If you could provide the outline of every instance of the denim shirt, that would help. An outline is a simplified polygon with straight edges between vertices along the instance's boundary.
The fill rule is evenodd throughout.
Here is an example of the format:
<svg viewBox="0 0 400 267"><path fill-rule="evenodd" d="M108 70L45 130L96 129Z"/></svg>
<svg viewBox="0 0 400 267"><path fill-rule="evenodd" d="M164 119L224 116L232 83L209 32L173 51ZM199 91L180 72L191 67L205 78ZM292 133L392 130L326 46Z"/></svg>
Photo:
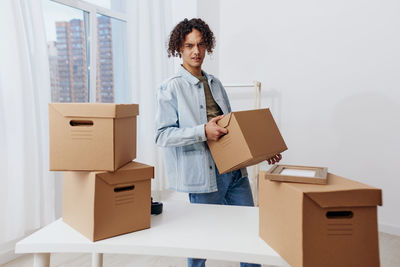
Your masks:
<svg viewBox="0 0 400 267"><path fill-rule="evenodd" d="M205 127L207 121L206 102L203 84L194 76L180 65L179 73L162 83L157 92L157 101L155 127L155 140L156 144L162 147L166 173L169 189L181 192L196 193L201 193L214 192L218 190L216 180L216 167L206 142ZM213 76L203 72L207 79L209 86L214 99L221 109L224 114L228 114L231 110L230 104L224 88L219 80ZM245 168L241 170L243 177L248 175Z"/></svg>

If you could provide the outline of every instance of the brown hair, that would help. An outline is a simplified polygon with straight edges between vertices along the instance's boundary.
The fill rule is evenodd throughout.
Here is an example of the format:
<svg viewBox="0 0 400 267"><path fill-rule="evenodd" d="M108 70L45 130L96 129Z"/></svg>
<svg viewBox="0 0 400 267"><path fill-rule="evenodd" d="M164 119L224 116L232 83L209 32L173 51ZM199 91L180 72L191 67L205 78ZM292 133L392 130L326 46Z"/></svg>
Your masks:
<svg viewBox="0 0 400 267"><path fill-rule="evenodd" d="M212 53L215 46L215 38L213 33L205 22L199 18L194 18L189 21L186 17L184 20L177 24L170 34L167 52L168 52L168 57L174 56L173 57L177 56L181 57L180 50L186 37L186 35L192 32L193 28L199 31L202 35L203 42L206 44L206 49L209 54Z"/></svg>

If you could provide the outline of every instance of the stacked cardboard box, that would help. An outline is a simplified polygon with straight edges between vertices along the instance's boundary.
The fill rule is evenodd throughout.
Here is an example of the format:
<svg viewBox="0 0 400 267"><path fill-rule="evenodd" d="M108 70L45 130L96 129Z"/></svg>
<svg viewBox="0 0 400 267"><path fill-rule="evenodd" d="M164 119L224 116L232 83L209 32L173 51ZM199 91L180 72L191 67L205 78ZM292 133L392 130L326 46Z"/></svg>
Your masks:
<svg viewBox="0 0 400 267"><path fill-rule="evenodd" d="M50 139L50 170L57 171L64 171L63 184L63 220L91 240L95 241L122 234L150 227L151 192L151 180L154 176L154 167L132 161L136 156L136 117L138 113L138 104L70 103L50 103L49 107Z"/></svg>
<svg viewBox="0 0 400 267"><path fill-rule="evenodd" d="M136 158L136 116L139 114L138 105L132 104L74 103L49 103L50 143L50 170L55 171L114 171Z"/></svg>
<svg viewBox="0 0 400 267"><path fill-rule="evenodd" d="M268 172L261 172L259 179L259 235L287 261L292 267L335 267L339 266L356 267L360 266L369 267L376 267L380 265L379 256L377 219L377 206L382 204L382 190L328 173L326 185L321 185L272 181L267 178Z"/></svg>

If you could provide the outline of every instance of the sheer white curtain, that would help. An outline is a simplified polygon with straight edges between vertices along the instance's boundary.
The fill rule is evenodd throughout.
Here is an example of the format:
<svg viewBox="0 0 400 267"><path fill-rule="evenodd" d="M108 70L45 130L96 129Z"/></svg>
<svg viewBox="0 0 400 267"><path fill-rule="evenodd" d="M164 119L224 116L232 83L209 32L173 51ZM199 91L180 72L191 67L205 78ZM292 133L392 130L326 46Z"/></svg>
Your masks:
<svg viewBox="0 0 400 267"><path fill-rule="evenodd" d="M155 94L158 87L162 81L166 79L174 73L174 65L173 60L167 58L166 43L170 32L173 26L173 22L171 8L171 1L167 0L136 0L134 1L128 1L127 12L129 17L128 30L128 45L130 53L130 75L132 95L132 101L139 104L139 113L137 131L137 160L141 162L155 166L155 178L152 184L153 196L166 188L166 184L164 173L163 161L160 150L154 143Z"/></svg>
<svg viewBox="0 0 400 267"><path fill-rule="evenodd" d="M50 100L50 84L47 53L45 33L42 14L41 0L3 0L0 4L0 35L3 39L0 43L0 264L12 258L15 242L34 230L39 228L54 220L54 177L48 170L48 128L47 105Z"/></svg>

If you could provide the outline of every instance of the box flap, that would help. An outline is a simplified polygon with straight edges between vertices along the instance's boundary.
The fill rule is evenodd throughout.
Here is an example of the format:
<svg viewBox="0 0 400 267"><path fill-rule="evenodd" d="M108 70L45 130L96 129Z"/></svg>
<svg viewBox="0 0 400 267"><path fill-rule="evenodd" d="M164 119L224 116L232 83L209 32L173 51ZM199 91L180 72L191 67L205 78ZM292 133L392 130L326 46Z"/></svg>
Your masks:
<svg viewBox="0 0 400 267"><path fill-rule="evenodd" d="M371 206L382 205L382 193L380 189L370 186L329 173L328 172L327 183L326 185L303 184L297 183L286 183L284 184L298 191L301 191L307 196L317 203L320 206L324 208L331 207L343 207L366 206Z"/></svg>
<svg viewBox="0 0 400 267"><path fill-rule="evenodd" d="M137 104L116 104L116 118L129 117L135 116L139 115L139 105Z"/></svg>
<svg viewBox="0 0 400 267"><path fill-rule="evenodd" d="M249 148L253 157L257 157L264 156L265 161L269 157L287 150L287 147L271 113L269 109L258 109L235 112L234 116L238 123L245 139L245 141Z"/></svg>
<svg viewBox="0 0 400 267"><path fill-rule="evenodd" d="M321 192L312 192L304 193L311 199L318 204L321 208L340 207L350 207L373 206L382 205L381 196L381 189L370 189L356 189L339 191Z"/></svg>
<svg viewBox="0 0 400 267"><path fill-rule="evenodd" d="M119 118L137 116L139 113L139 108L138 104L125 104L103 103L49 103L49 109L52 108L61 114L65 117L82 117L105 118Z"/></svg>
<svg viewBox="0 0 400 267"><path fill-rule="evenodd" d="M224 116L223 118L218 121L218 125L224 128L228 127L232 116L233 112L229 113L229 114Z"/></svg>
<svg viewBox="0 0 400 267"><path fill-rule="evenodd" d="M132 161L114 172L100 172L96 173L96 176L99 177L107 183L111 185L123 183L135 182L138 181L154 178L154 167L144 164Z"/></svg>

